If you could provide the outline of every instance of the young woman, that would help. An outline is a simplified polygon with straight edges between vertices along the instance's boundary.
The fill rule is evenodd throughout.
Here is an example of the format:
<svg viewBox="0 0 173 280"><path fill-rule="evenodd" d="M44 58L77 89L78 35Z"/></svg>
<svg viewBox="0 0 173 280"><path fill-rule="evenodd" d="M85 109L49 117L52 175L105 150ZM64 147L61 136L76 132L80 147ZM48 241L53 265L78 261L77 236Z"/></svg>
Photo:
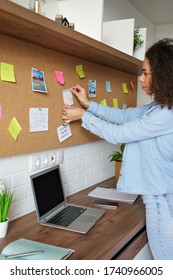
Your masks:
<svg viewBox="0 0 173 280"><path fill-rule="evenodd" d="M147 50L143 64L142 74L140 80L143 89L147 95L151 95L155 100L148 105L142 106L125 110L117 109L103 106L95 102L88 100L85 89L77 85L72 88L73 93L85 109L81 108L64 106L62 119L67 123L81 119L82 121L82 127L88 130L92 133L114 144L122 143L126 143L123 159L123 163L121 171L121 175L116 187L121 191L142 195L143 201L146 208L146 220L147 232L149 243L154 259L168 259L173 260L173 39L166 38L156 43Z"/></svg>

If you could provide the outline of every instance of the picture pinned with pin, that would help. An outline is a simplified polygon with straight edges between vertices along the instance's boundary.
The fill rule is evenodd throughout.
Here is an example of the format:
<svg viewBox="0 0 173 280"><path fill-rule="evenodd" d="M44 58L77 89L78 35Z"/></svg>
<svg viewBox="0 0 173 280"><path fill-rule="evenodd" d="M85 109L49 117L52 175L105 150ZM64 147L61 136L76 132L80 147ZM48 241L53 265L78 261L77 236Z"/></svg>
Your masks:
<svg viewBox="0 0 173 280"><path fill-rule="evenodd" d="M47 89L44 75L44 72L34 68L32 68L31 72L32 86L32 90L38 92L47 93Z"/></svg>

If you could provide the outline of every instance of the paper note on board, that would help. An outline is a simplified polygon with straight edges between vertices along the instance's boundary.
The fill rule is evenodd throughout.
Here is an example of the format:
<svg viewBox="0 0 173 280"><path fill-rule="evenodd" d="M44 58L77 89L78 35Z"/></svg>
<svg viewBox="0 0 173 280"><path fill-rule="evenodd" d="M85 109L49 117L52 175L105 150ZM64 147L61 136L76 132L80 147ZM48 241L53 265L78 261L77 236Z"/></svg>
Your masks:
<svg viewBox="0 0 173 280"><path fill-rule="evenodd" d="M60 143L64 141L70 137L71 135L72 137L71 128L70 130L70 125L68 124L64 124L62 125L57 128L57 132Z"/></svg>
<svg viewBox="0 0 173 280"><path fill-rule="evenodd" d="M126 83L122 83L122 87L123 91L124 94L128 94L128 88Z"/></svg>
<svg viewBox="0 0 173 280"><path fill-rule="evenodd" d="M19 123L15 117L13 117L9 125L8 130L11 135L15 141L16 141L19 134L22 128L21 127Z"/></svg>
<svg viewBox="0 0 173 280"><path fill-rule="evenodd" d="M4 81L11 82L15 83L16 82L14 72L14 65L5 63L3 62L1 62L1 80Z"/></svg>
<svg viewBox="0 0 173 280"><path fill-rule="evenodd" d="M83 69L83 65L82 64L80 65L76 65L76 70L78 74L81 79L84 78L85 78L84 70Z"/></svg>
<svg viewBox="0 0 173 280"><path fill-rule="evenodd" d="M67 89L62 91L64 103L65 105L69 105L69 106L73 105L73 97L72 93L70 89Z"/></svg>
<svg viewBox="0 0 173 280"><path fill-rule="evenodd" d="M64 85L65 81L64 80L63 72L59 71L55 71L55 75L57 79L58 82L62 85Z"/></svg>
<svg viewBox="0 0 173 280"><path fill-rule="evenodd" d="M29 111L30 130L30 132L47 131L48 129L48 108L30 108Z"/></svg>

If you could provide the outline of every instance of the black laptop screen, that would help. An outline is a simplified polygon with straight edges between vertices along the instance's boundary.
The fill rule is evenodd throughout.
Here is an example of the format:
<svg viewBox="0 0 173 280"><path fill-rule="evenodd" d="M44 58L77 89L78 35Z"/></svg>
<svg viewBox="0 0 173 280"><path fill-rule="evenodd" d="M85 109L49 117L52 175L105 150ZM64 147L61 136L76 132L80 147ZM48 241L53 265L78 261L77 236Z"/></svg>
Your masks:
<svg viewBox="0 0 173 280"><path fill-rule="evenodd" d="M41 216L45 214L64 201L64 197L61 180L58 167L56 169L48 171L44 171L46 172L34 178L32 178L35 195L37 202L39 214Z"/></svg>

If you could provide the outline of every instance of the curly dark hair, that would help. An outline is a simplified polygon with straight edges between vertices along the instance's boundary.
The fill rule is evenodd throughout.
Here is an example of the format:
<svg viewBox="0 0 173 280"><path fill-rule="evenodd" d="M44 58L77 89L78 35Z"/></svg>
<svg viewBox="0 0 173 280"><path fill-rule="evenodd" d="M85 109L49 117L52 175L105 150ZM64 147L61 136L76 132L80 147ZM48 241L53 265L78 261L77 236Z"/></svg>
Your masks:
<svg viewBox="0 0 173 280"><path fill-rule="evenodd" d="M162 108L166 106L170 109L173 107L173 39L167 38L162 39L164 40L160 40L152 46L147 50L145 56L149 61L149 62L151 69L152 78L151 87L151 91L154 95L154 99L157 103L161 105Z"/></svg>

